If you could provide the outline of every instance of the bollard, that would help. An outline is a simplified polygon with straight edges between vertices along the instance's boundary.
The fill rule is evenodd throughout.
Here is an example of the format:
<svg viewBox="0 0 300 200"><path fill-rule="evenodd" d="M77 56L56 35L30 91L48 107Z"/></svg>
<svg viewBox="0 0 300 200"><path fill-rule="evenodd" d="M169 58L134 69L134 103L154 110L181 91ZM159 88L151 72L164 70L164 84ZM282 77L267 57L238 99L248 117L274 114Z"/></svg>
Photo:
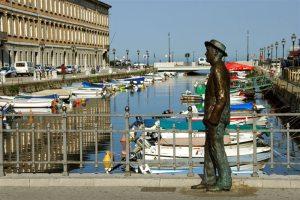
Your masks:
<svg viewBox="0 0 300 200"><path fill-rule="evenodd" d="M54 70L50 73L52 73L52 79L57 79L57 72L58 71Z"/></svg>
<svg viewBox="0 0 300 200"><path fill-rule="evenodd" d="M4 153L3 138L3 108L4 107L0 106L0 177L4 176L5 175L4 172L4 166L3 168L4 162Z"/></svg>
<svg viewBox="0 0 300 200"><path fill-rule="evenodd" d="M1 82L3 85L6 81L6 78L4 74L1 74Z"/></svg>
<svg viewBox="0 0 300 200"><path fill-rule="evenodd" d="M188 177L192 177L194 176L193 169L192 152L193 148L192 141L192 136L193 132L192 127L192 118L193 114L192 112L192 108L190 105L188 108L188 128L189 144L189 171L187 175Z"/></svg>
<svg viewBox="0 0 300 200"><path fill-rule="evenodd" d="M63 150L62 148L63 152L63 176L68 176L67 159L67 115L66 110L67 112L67 107L64 105L62 108L63 113L62 114L62 126L63 142Z"/></svg>
<svg viewBox="0 0 300 200"><path fill-rule="evenodd" d="M130 135L129 125L129 121L130 115L129 110L130 112L129 106L126 106L125 109L125 116L124 114L125 122L125 132L126 148L126 154L125 171L125 176L129 176L131 175L130 172L130 157L129 157L130 152L129 133Z"/></svg>

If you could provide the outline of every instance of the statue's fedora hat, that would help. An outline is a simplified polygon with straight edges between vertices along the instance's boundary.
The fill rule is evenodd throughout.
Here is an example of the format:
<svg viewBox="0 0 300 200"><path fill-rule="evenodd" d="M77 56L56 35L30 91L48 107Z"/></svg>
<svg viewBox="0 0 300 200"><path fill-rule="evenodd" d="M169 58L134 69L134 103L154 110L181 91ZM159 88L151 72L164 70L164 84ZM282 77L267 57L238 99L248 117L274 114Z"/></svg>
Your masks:
<svg viewBox="0 0 300 200"><path fill-rule="evenodd" d="M206 48L207 46L211 46L217 49L221 52L222 52L225 57L226 57L228 56L226 52L226 46L222 43L214 39L213 39L209 41L206 41L205 44Z"/></svg>

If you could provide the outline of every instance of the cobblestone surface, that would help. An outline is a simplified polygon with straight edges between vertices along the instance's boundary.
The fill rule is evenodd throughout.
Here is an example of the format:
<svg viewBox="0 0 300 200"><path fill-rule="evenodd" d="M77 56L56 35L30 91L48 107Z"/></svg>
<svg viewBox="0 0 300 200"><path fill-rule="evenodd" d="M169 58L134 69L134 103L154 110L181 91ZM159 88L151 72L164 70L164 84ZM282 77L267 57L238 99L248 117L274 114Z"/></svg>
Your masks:
<svg viewBox="0 0 300 200"><path fill-rule="evenodd" d="M106 187L83 187L67 188L69 187L57 188L52 187L44 188L30 188L0 187L0 200L14 200L18 199L27 200L48 200L52 199L59 200L64 200L68 199L77 200L88 200L92 199L111 200L119 199L144 200L156 200L161 199L166 200L170 199L177 200L210 199L222 200L255 199L269 200L290 199L299 199L300 194L300 190L296 189L263 189L245 188L235 189L229 192L224 192L210 193L203 191L178 188L152 188L130 187L119 187L121 188L113 187L110 188Z"/></svg>

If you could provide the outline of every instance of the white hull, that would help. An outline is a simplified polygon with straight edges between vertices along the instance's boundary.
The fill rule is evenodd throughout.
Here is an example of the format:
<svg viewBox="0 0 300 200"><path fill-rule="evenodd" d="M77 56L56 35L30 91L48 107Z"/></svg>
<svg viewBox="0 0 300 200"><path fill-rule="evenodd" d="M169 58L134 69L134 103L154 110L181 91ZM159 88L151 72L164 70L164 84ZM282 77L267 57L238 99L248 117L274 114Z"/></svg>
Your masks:
<svg viewBox="0 0 300 200"><path fill-rule="evenodd" d="M18 113L37 113L35 114L40 113L52 113L51 109L49 108L14 108L14 111Z"/></svg>
<svg viewBox="0 0 300 200"><path fill-rule="evenodd" d="M253 146L252 144L248 146L240 146L239 151L240 158L240 162L251 162L253 158ZM163 160L168 160L173 161L173 155L174 151L172 146L160 146L160 159ZM180 160L187 161L189 157L189 147L175 147L175 157L178 162ZM232 145L230 146L225 146L225 151L229 162L232 163L236 163L237 161L237 147L236 145ZM204 161L204 147L193 147L192 150L192 157L195 162L198 162L203 163ZM158 159L158 146L156 145L157 146L152 146L149 148L145 149L145 159L150 161L152 160L153 161ZM270 158L270 147L257 147L257 161L260 161L265 160Z"/></svg>
<svg viewBox="0 0 300 200"><path fill-rule="evenodd" d="M53 105L52 104L53 99L16 99L12 102L12 106L15 108L49 108Z"/></svg>
<svg viewBox="0 0 300 200"><path fill-rule="evenodd" d="M204 146L205 142L205 135L207 135L203 132L198 132L196 133L192 133L192 142L193 146L197 145L198 146ZM175 143L177 145L184 145L188 146L189 142L188 140L189 138L189 133L175 133ZM254 141L253 140L253 134L251 133L245 132L241 132L239 135L239 142L240 144L250 142ZM237 144L237 133L229 133L229 135L225 135L224 138L224 144L227 145L232 145ZM167 132L169 133L163 132L165 133L161 133L162 140L161 138L162 143L166 144L173 145L174 141L173 137L174 135L172 132Z"/></svg>

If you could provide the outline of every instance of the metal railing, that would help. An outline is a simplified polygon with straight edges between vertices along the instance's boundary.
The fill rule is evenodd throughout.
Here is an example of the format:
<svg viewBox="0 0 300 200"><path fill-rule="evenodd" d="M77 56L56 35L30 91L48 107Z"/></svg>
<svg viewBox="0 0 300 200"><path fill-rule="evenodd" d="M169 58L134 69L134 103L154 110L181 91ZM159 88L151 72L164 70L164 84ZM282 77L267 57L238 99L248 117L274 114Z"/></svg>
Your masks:
<svg viewBox="0 0 300 200"><path fill-rule="evenodd" d="M198 117L202 115L192 113L191 107L189 107L187 115L178 114L150 115L131 114L126 106L124 114L105 114L101 113L93 114L68 114L65 107L61 114L4 114L1 110L0 117L0 152L0 176L4 176L5 169L9 166L14 168L13 172L20 173L21 166L27 166L32 169L27 171L35 173L37 165L44 165L44 169L51 169L50 165L57 165L62 166L62 175L68 175L70 167L74 165L82 170L85 164L93 164L96 172L100 165L105 165L107 161L102 161L99 158L99 138L109 139L109 151L116 155L114 147L114 134L124 134L126 146L125 151L125 157L119 161L115 160L111 157L110 164L113 166L119 164L124 166L126 174L130 174L132 164L139 165L143 165L148 164L152 166L157 166L159 170L164 167L170 167L175 170L181 167L188 167L188 176L194 176L193 168L203 164L193 159L193 133L201 132L201 130L193 130L193 117ZM299 133L300 129L292 129L293 123L300 119L300 113L259 113L255 110L247 113L233 113L232 116L241 115L254 120L251 130L242 131L253 135L253 151L252 160L245 162L240 162L240 134L241 130L239 125L228 131L237 133L237 156L236 163L230 163L236 165L239 171L240 166L244 164L253 164L253 176L258 176L257 143L258 138L257 131L267 132L271 135L269 143L271 150L269 163L272 169L276 165L285 165L289 168L292 165L299 165L300 161L295 159L291 160L290 152L291 144L291 134ZM185 117L188 125L188 130L178 130L174 123L172 128L168 130L162 130L159 125L153 130L147 130L143 125L133 130L141 132L142 144L142 158L136 161L131 159L132 148L130 144L132 139L130 136L131 132L130 125L131 120L137 117L147 118L152 117L156 118L177 117ZM56 119L53 123L49 122L44 126L37 126L34 122L26 127L21 128L22 124L17 123L9 129L3 128L4 119L15 118L17 117L21 118L40 117L54 118ZM157 132L159 138L157 142L158 152L157 159L151 162L145 159L145 153L146 145L145 132ZM188 133L188 157L187 161L180 161L176 155L176 133ZM173 154L172 159L168 160L162 159L161 152L161 134L165 132L173 132ZM261 116L272 117L292 117L293 120L286 124L284 128L277 128L273 122L266 128L259 129L258 120ZM274 133L280 133L286 137L286 146L282 154L286 153L286 159L282 161L274 161L275 150ZM104 125L99 126L96 122L101 118L123 118L124 129L114 129L113 125ZM93 148L90 152L94 153L94 160L89 160L85 159L84 150L91 147ZM46 145L44 153L38 154L36 151L40 143ZM15 139L9 147L4 141L6 137L11 137L15 135ZM51 154L55 150L50 147L57 142L58 150L53 157ZM75 160L70 155L74 151L77 156ZM26 152L25 159L22 159L22 151ZM7 147L11 153L11 159L9 159ZM90 121L86 119L91 116L95 121ZM76 146L77 150L73 150L72 144ZM85 124L90 123L88 127Z"/></svg>

